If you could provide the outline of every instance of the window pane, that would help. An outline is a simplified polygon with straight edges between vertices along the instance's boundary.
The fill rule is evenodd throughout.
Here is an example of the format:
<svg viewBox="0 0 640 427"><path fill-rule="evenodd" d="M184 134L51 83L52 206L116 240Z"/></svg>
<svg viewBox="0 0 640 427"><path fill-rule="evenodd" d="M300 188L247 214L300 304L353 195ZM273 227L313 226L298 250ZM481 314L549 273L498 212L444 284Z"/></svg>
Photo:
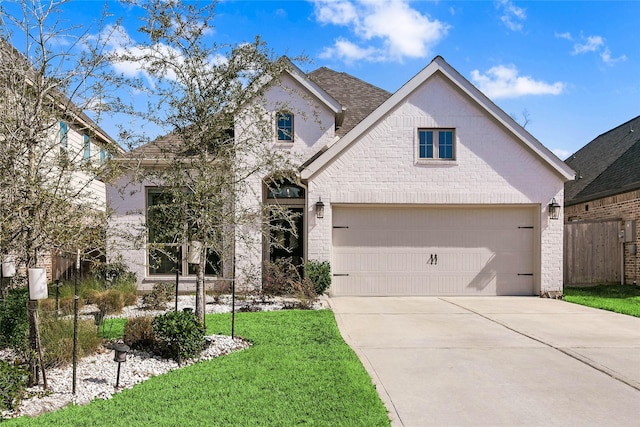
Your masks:
<svg viewBox="0 0 640 427"><path fill-rule="evenodd" d="M60 128L60 144L62 149L65 150L68 148L68 126L65 122L61 121L59 122Z"/></svg>
<svg viewBox="0 0 640 427"><path fill-rule="evenodd" d="M433 158L433 131L420 130L419 133L419 158Z"/></svg>
<svg viewBox="0 0 640 427"><path fill-rule="evenodd" d="M277 134L278 140L283 141L293 141L293 118L292 114L288 113L278 113L277 118Z"/></svg>
<svg viewBox="0 0 640 427"><path fill-rule="evenodd" d="M438 148L439 158L444 159L453 159L453 131L439 131L439 144Z"/></svg>
<svg viewBox="0 0 640 427"><path fill-rule="evenodd" d="M176 208L173 206L171 193L155 190L148 190L148 199L147 204L148 208L147 215L148 238L150 243L174 243L175 236L177 232L176 228L181 224L172 224L175 220L175 215L171 215Z"/></svg>
<svg viewBox="0 0 640 427"><path fill-rule="evenodd" d="M88 162L89 161L91 156L90 145L90 140L88 135L84 135L84 154L83 158L85 162Z"/></svg>
<svg viewBox="0 0 640 427"><path fill-rule="evenodd" d="M222 272L222 267L220 258L216 252L211 249L207 249L206 255L205 274L207 276L221 276ZM197 274L197 264L188 264L188 274L193 275Z"/></svg>
<svg viewBox="0 0 640 427"><path fill-rule="evenodd" d="M166 247L161 250L154 248L149 250L149 275L171 274L175 274L176 262L169 257L168 253L175 251L175 247Z"/></svg>

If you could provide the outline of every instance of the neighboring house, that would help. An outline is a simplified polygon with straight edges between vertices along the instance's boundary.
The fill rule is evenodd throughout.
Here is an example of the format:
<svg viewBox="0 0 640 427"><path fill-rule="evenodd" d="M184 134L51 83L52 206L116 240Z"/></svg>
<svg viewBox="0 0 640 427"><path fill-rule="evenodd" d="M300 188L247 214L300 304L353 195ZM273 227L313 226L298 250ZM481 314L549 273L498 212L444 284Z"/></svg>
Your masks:
<svg viewBox="0 0 640 427"><path fill-rule="evenodd" d="M101 166L110 158L123 152L122 148L88 116L56 89L51 87L35 90L42 99L31 99L29 95L36 79L36 72L20 52L3 39L0 39L0 66L2 73L2 107L9 109L14 108L18 111L14 116L8 115L3 131L10 135L14 132L24 132L30 118L37 117L34 132L38 132L38 167L50 185L50 190L63 194L76 203L82 203L100 211L106 211L106 187L100 174L102 170ZM72 260L65 257L47 253L44 257L48 280L55 280L73 265L75 258L75 253ZM32 111L44 111L46 115L34 115ZM14 119L16 124L9 120Z"/></svg>
<svg viewBox="0 0 640 427"><path fill-rule="evenodd" d="M639 241L638 234L635 230L640 219L640 115L623 124L597 137L564 162L576 171L576 179L565 184L565 219L568 227L582 226L584 233L595 233L593 239L600 238L606 233L606 229L599 231L594 227L605 227L604 223L609 223L612 229L607 240L598 244L593 240L584 243L583 248L577 248L575 255L569 250L570 259L566 261L570 267L568 272L572 273L571 266L575 264L577 271L590 270L592 265L581 265L602 263L609 264L603 266L609 273L591 272L587 275L567 276L567 283L592 283L618 281L630 283L637 282L640 275L640 263L637 251ZM597 249L597 247L610 249L595 255L583 263L579 260L581 253ZM619 273L624 268L624 277ZM623 257L619 256L622 249Z"/></svg>
<svg viewBox="0 0 640 427"><path fill-rule="evenodd" d="M331 295L533 295L562 290L563 246L563 219L550 219L549 205L563 202L564 182L573 178L573 171L441 58L437 57L393 95L349 75L322 68L306 75L296 68L282 75L279 84L269 89L265 96L275 125L272 146L302 157L298 181L274 193L262 182L267 177L255 177L256 194L263 194L255 203L277 203L301 214L295 234L272 236L288 243L289 251L269 251L269 245L257 244L245 258L256 265L280 257L331 262L332 276ZM122 182L108 189L109 202L116 212L116 222L136 227L143 224L148 192L131 193L118 191L127 183ZM173 277L167 274L155 274L149 269L146 250L132 247L118 252L146 284ZM293 108L285 111L277 109L284 101Z"/></svg>

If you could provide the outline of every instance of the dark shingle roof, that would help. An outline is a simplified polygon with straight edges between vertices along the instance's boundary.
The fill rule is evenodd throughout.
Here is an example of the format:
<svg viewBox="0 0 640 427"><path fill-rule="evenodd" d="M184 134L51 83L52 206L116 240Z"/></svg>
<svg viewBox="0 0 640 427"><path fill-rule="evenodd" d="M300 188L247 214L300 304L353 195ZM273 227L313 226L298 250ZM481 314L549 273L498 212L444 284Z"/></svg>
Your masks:
<svg viewBox="0 0 640 427"><path fill-rule="evenodd" d="M599 136L569 158L564 162L576 171L576 180L567 182L565 186L565 205L570 205L640 188L640 116L631 120Z"/></svg>
<svg viewBox="0 0 640 427"><path fill-rule="evenodd" d="M336 132L337 136L342 137L362 120L366 117L391 96L391 93L384 90L343 72L337 72L325 67L322 67L308 74L308 77L335 99L346 109L342 125Z"/></svg>

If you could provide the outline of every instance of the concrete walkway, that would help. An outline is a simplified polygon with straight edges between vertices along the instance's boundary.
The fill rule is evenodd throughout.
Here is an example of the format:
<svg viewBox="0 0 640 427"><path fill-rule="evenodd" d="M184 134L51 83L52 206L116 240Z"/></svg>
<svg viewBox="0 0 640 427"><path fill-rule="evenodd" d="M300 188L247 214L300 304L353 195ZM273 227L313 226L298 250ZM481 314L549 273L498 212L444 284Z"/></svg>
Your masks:
<svg viewBox="0 0 640 427"><path fill-rule="evenodd" d="M356 352L371 376L395 426L640 426L640 319L572 304L564 301L527 297L406 297L338 297L328 299L344 339Z"/></svg>

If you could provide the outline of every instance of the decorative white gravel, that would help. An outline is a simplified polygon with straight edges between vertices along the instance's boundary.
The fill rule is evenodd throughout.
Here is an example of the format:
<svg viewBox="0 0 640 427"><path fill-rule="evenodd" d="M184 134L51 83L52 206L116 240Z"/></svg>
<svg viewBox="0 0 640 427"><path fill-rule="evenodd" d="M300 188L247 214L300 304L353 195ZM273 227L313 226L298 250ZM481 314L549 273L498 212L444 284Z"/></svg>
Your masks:
<svg viewBox="0 0 640 427"><path fill-rule="evenodd" d="M158 357L148 353L133 350L127 354L127 360L121 364L119 388L115 388L117 369L113 350L103 347L100 352L79 361L76 373L76 394L72 395L72 366L46 370L48 390L44 390L41 384L27 390L31 397L22 401L21 405L14 411L3 411L2 417L9 418L26 415L33 416L61 408L72 402L76 404L85 404L95 399L107 399L122 389L129 388L152 377L166 373L179 367L176 362ZM241 338L233 339L229 336L214 335L206 338L210 343L199 358L183 362L183 367L201 360L207 360L249 347L249 343ZM280 310L288 303L295 300L279 299L265 300L246 300L236 301L236 311L240 310L244 306L249 305L263 311ZM137 306L126 307L117 317L135 317L161 314L167 310L151 311L142 310L139 301ZM231 312L230 298L223 297L218 303L214 303L213 298L207 297L207 313ZM195 308L195 296L179 296L178 310L188 307ZM13 360L13 353L9 350L0 350L0 360ZM92 317L92 312L97 310L91 306L85 306L82 312L84 317ZM167 303L167 309L171 310L175 308L175 302ZM319 302L316 308L321 307Z"/></svg>

